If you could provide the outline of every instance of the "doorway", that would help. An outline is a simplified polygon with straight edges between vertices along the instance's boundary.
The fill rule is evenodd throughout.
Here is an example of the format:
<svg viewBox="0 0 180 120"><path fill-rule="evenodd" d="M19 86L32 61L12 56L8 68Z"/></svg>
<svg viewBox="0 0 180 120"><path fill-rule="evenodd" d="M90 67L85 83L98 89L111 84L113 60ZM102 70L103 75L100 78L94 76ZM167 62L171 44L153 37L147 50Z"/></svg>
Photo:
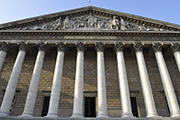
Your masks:
<svg viewBox="0 0 180 120"><path fill-rule="evenodd" d="M44 100L43 107L41 117L42 115L42 117L47 115L49 106L50 97L48 96L47 98L45 95Z"/></svg>
<svg viewBox="0 0 180 120"><path fill-rule="evenodd" d="M96 106L95 97L85 97L85 117L96 117Z"/></svg>
<svg viewBox="0 0 180 120"><path fill-rule="evenodd" d="M130 97L131 101L131 105L133 116L138 117L138 116L137 106L136 97Z"/></svg>

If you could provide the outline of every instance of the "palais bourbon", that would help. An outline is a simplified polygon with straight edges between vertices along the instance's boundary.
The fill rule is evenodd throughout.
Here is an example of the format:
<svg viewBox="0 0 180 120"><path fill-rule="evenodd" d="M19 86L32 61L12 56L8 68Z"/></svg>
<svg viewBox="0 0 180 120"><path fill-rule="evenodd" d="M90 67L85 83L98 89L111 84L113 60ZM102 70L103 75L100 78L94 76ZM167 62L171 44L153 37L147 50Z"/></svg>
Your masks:
<svg viewBox="0 0 180 120"><path fill-rule="evenodd" d="M80 8L41 16L2 24L0 24L0 116L0 120L43 120L45 119L50 120L57 119L62 120L79 119L96 120L94 119L110 120L180 120L180 49L180 25L178 25L142 17L91 6Z"/></svg>

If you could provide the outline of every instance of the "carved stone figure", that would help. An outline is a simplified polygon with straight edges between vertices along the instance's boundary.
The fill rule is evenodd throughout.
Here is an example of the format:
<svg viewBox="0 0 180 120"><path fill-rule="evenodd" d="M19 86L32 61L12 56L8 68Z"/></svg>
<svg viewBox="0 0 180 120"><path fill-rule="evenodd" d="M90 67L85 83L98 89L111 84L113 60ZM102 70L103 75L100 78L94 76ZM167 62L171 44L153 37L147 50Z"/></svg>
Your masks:
<svg viewBox="0 0 180 120"><path fill-rule="evenodd" d="M56 21L52 21L49 25L49 29L51 30L55 30L54 29L56 26Z"/></svg>
<svg viewBox="0 0 180 120"><path fill-rule="evenodd" d="M35 25L37 26L33 27L33 30L41 30L42 29L39 25Z"/></svg>
<svg viewBox="0 0 180 120"><path fill-rule="evenodd" d="M153 28L153 31L159 31L160 29L156 27L157 28Z"/></svg>
<svg viewBox="0 0 180 120"><path fill-rule="evenodd" d="M141 25L137 28L141 31L146 31L147 30L144 23L143 25L142 23L142 27Z"/></svg>
<svg viewBox="0 0 180 120"><path fill-rule="evenodd" d="M11 28L6 28L6 30L45 30L53 30L72 29L89 29L87 28L103 29L107 30L108 29L112 29L124 31L168 31L168 27L167 29L166 26L161 26L161 27L149 25L147 26L144 24L139 25L139 21L135 23L134 20L127 21L121 17L119 18L121 19L117 19L117 16L113 16L113 18L109 18L106 16L101 16L93 15L92 13L81 16L75 16L71 18L68 17L70 16L66 16L65 20L64 20L60 17L53 21L46 22L38 24L35 24L24 27Z"/></svg>
<svg viewBox="0 0 180 120"><path fill-rule="evenodd" d="M110 19L106 21L105 26L106 29L111 29L112 27L112 19Z"/></svg>
<svg viewBox="0 0 180 120"><path fill-rule="evenodd" d="M55 21L55 25L54 30L60 30L61 28L61 17L60 17Z"/></svg>
<svg viewBox="0 0 180 120"><path fill-rule="evenodd" d="M138 23L136 23L130 22L129 25L129 30L132 31L137 31L139 26Z"/></svg>
<svg viewBox="0 0 180 120"><path fill-rule="evenodd" d="M152 30L151 27L148 26L147 29L147 31L151 31Z"/></svg>
<svg viewBox="0 0 180 120"><path fill-rule="evenodd" d="M112 24L111 25L111 29L115 29L118 30L119 24L119 20L115 17L117 16L113 16Z"/></svg>
<svg viewBox="0 0 180 120"><path fill-rule="evenodd" d="M167 30L166 30L163 28L158 29L161 31L169 31Z"/></svg>
<svg viewBox="0 0 180 120"><path fill-rule="evenodd" d="M147 30L148 31L159 31L160 29L156 27L157 28L152 27L148 27ZM163 31L163 30L162 29L162 31Z"/></svg>
<svg viewBox="0 0 180 120"><path fill-rule="evenodd" d="M68 29L69 27L70 19L69 21L69 16L66 16L66 19L64 20L63 29Z"/></svg>
<svg viewBox="0 0 180 120"><path fill-rule="evenodd" d="M44 22L44 23L41 29L43 30L47 30L48 29L48 25Z"/></svg>
<svg viewBox="0 0 180 120"><path fill-rule="evenodd" d="M28 30L28 27L23 27L25 28L21 28L18 30Z"/></svg>
<svg viewBox="0 0 180 120"><path fill-rule="evenodd" d="M88 17L88 27L96 27L97 19L98 18L95 18L90 12L90 15Z"/></svg>
<svg viewBox="0 0 180 120"><path fill-rule="evenodd" d="M104 22L100 17L98 23L98 27L99 29L103 28L104 24Z"/></svg>
<svg viewBox="0 0 180 120"><path fill-rule="evenodd" d="M127 31L126 24L122 17L120 17L121 21L121 26L120 30L125 31Z"/></svg>
<svg viewBox="0 0 180 120"><path fill-rule="evenodd" d="M126 25L127 31L131 31L130 23L127 21L126 20Z"/></svg>
<svg viewBox="0 0 180 120"><path fill-rule="evenodd" d="M85 25L84 21L80 20L79 19L76 23L76 28L81 28L86 27L86 23Z"/></svg>
<svg viewBox="0 0 180 120"><path fill-rule="evenodd" d="M77 27L77 21L74 17L74 19L72 18L70 22L71 26L72 29L76 29Z"/></svg>

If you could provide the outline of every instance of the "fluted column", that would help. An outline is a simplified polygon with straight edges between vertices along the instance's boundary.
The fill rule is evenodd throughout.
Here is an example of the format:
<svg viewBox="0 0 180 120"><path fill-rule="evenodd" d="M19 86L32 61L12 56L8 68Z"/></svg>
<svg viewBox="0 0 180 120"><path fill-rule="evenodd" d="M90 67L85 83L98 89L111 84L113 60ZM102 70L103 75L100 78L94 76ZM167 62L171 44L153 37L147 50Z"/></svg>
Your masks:
<svg viewBox="0 0 180 120"><path fill-rule="evenodd" d="M104 48L105 48L103 43L101 42L95 42L95 45L97 53L97 81L98 97L98 113L97 118L109 118L108 114L107 113L107 104L106 89L105 73L104 60Z"/></svg>
<svg viewBox="0 0 180 120"><path fill-rule="evenodd" d="M121 98L122 112L122 117L133 117L131 106L129 91L127 76L126 71L124 57L123 52L124 48L124 44L121 42L116 42L115 45L116 54L117 58L118 71L119 81L120 94Z"/></svg>
<svg viewBox="0 0 180 120"><path fill-rule="evenodd" d="M25 105L23 113L21 116L24 117L29 117L33 116L34 109L36 100L36 96L37 96L38 89L40 78L42 68L44 60L46 45L46 43L40 42L42 43L38 43L38 50L39 48L38 54L36 60L36 61L33 72L30 85L29 87L28 94L27 96Z"/></svg>
<svg viewBox="0 0 180 120"><path fill-rule="evenodd" d="M55 69L54 74L53 82L52 87L50 101L49 108L48 112L47 117L58 117L59 100L60 98L61 83L62 79L63 68L64 58L64 52L66 48L66 44L62 42L58 42L56 43L58 51L58 52L57 56Z"/></svg>
<svg viewBox="0 0 180 120"><path fill-rule="evenodd" d="M8 116L9 114L9 110L10 112L11 105L15 92L19 78L23 63L25 57L26 51L28 47L27 47L28 45L26 43L22 42L17 44L19 45L19 52L16 59L11 75L7 86L3 100L1 106L0 112L0 116Z"/></svg>
<svg viewBox="0 0 180 120"><path fill-rule="evenodd" d="M180 44L178 43L171 43L171 49L174 55L177 65L179 71L180 73Z"/></svg>
<svg viewBox="0 0 180 120"><path fill-rule="evenodd" d="M167 68L166 64L164 60L164 58L161 51L162 51L162 44L158 43L153 43L153 49L155 53L155 55L157 62L159 70L163 85L165 93L167 99L171 114L172 117L180 117L180 113L179 104L178 104L176 96L174 90L172 82Z"/></svg>
<svg viewBox="0 0 180 120"><path fill-rule="evenodd" d="M144 99L147 115L147 117L156 117L158 116L157 113L155 104L153 96L151 87L148 74L144 58L143 54L142 50L143 52L143 46L141 42L135 42L134 45L134 49L136 53L136 55L138 66L139 74L142 88Z"/></svg>
<svg viewBox="0 0 180 120"><path fill-rule="evenodd" d="M1 44L0 42L1 46L0 51L1 49L0 54L0 71L1 71L3 63L4 63L5 58L7 54L7 52L9 48L9 43L5 42L2 42Z"/></svg>
<svg viewBox="0 0 180 120"><path fill-rule="evenodd" d="M84 52L86 48L86 45L84 43L80 42L79 42L77 43L76 44L77 50L77 54L76 69L75 87L74 94L74 99L73 112L73 116L72 114L71 118L83 118L84 116L82 115L83 103L83 89L84 73Z"/></svg>

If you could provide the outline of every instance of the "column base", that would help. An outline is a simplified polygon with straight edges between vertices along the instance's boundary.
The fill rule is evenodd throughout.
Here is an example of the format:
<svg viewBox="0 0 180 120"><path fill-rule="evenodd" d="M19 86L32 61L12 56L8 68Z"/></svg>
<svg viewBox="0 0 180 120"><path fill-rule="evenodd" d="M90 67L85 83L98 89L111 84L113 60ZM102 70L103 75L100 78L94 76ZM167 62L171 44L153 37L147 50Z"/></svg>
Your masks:
<svg viewBox="0 0 180 120"><path fill-rule="evenodd" d="M18 117L33 117L33 113L31 112L24 112L23 114Z"/></svg>
<svg viewBox="0 0 180 120"><path fill-rule="evenodd" d="M179 117L180 119L180 113L176 113L176 114L171 115L171 117Z"/></svg>
<svg viewBox="0 0 180 120"><path fill-rule="evenodd" d="M82 116L82 114L77 113L73 113L73 115L69 118L84 118L84 116Z"/></svg>
<svg viewBox="0 0 180 120"><path fill-rule="evenodd" d="M154 118L158 118L162 117L157 115L159 114L155 113L152 113L148 115L147 118L151 118L149 117Z"/></svg>
<svg viewBox="0 0 180 120"><path fill-rule="evenodd" d="M127 114L123 114L121 118L135 118L132 113L125 113Z"/></svg>
<svg viewBox="0 0 180 120"><path fill-rule="evenodd" d="M106 114L97 114L99 115L95 118L111 118Z"/></svg>
<svg viewBox="0 0 180 120"><path fill-rule="evenodd" d="M0 111L0 117L4 117L9 116L9 112L4 112Z"/></svg>
<svg viewBox="0 0 180 120"><path fill-rule="evenodd" d="M59 117L57 113L49 113L44 117L53 118Z"/></svg>

